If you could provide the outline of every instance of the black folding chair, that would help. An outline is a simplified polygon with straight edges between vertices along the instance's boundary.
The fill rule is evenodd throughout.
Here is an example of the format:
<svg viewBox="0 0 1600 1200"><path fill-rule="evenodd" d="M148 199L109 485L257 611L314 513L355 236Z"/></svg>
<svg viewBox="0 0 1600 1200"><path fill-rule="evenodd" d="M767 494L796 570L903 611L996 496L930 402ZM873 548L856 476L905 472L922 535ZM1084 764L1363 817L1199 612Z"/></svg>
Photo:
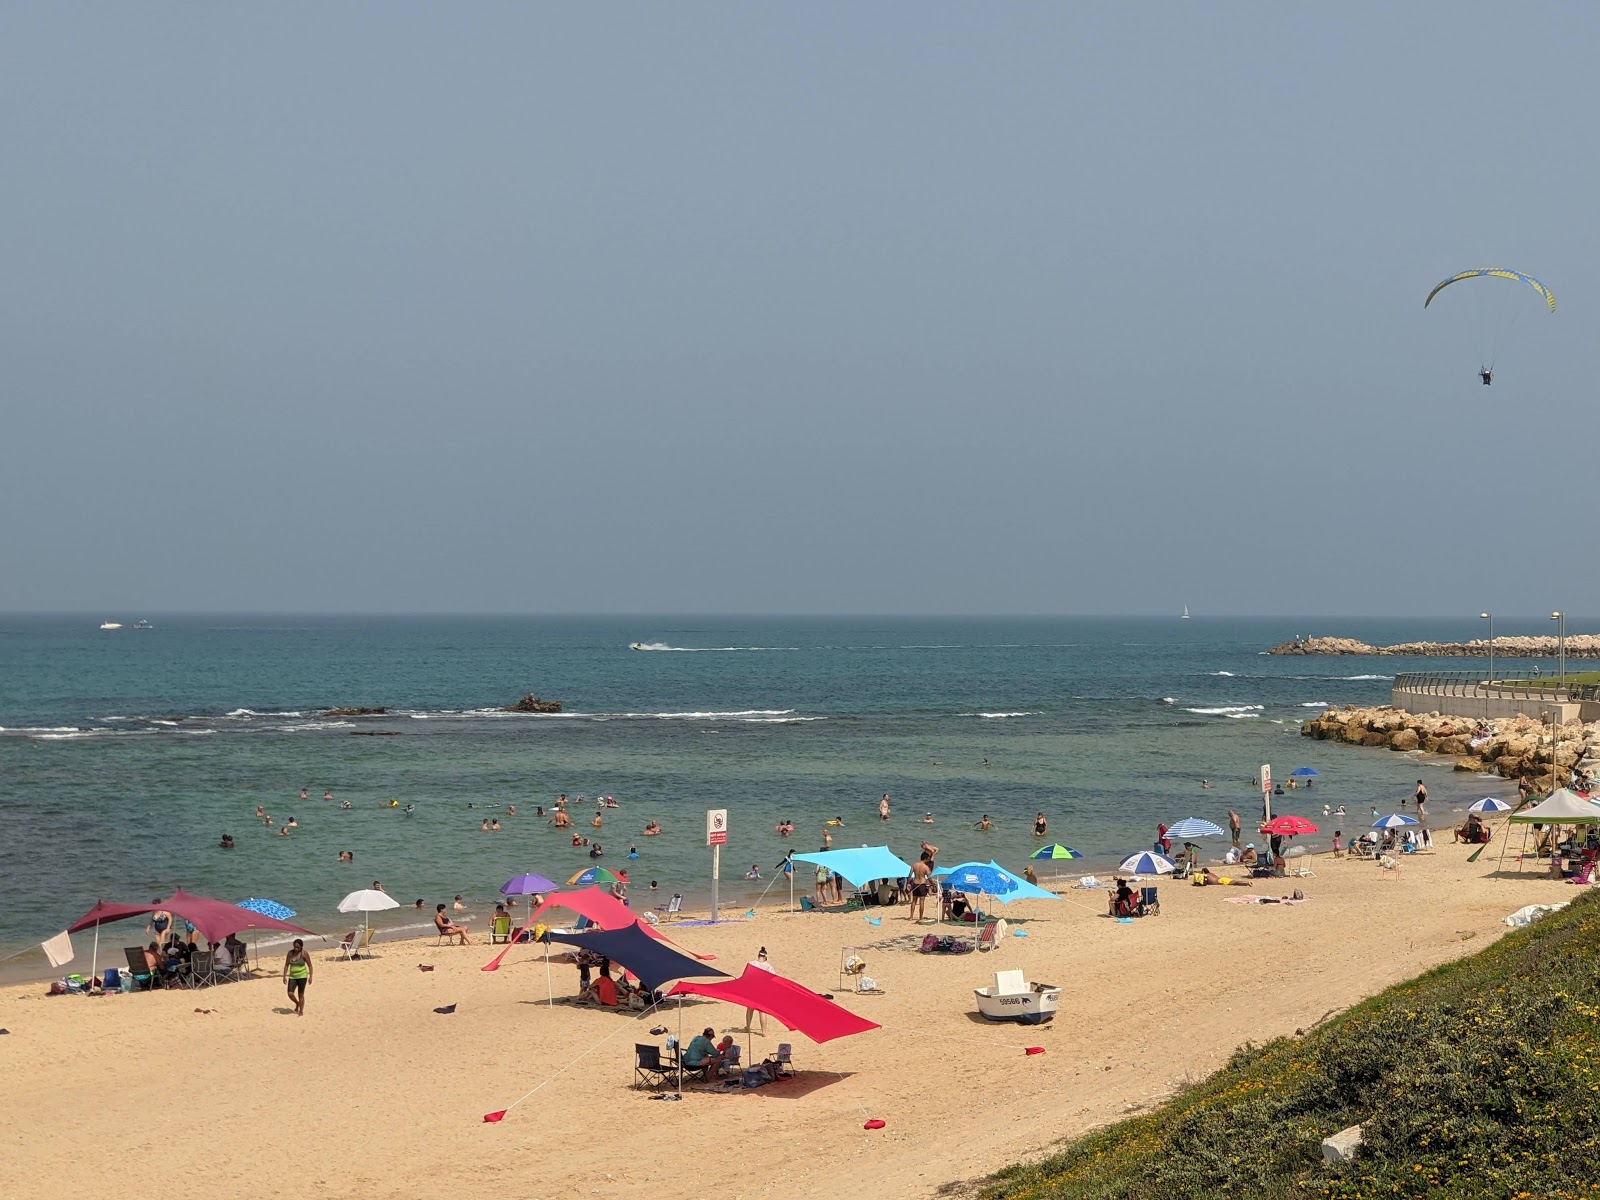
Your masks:
<svg viewBox="0 0 1600 1200"><path fill-rule="evenodd" d="M669 1063L662 1059L660 1047L653 1044L635 1044L635 1054L636 1088L642 1086L651 1087L670 1083L676 1072L676 1062Z"/></svg>

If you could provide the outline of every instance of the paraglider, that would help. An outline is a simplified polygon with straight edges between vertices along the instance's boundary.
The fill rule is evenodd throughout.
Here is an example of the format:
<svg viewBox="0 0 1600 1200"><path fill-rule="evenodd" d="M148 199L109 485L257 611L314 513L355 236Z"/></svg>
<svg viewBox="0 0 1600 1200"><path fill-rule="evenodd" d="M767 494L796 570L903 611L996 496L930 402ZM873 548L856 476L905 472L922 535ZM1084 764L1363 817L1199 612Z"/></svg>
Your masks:
<svg viewBox="0 0 1600 1200"><path fill-rule="evenodd" d="M1474 310L1471 321L1473 337L1480 357L1479 378L1484 386L1492 385L1494 364L1500 335L1517 317L1526 300L1523 295L1508 295L1496 284L1481 292L1476 289L1469 289ZM1555 298L1546 285L1536 278L1508 268L1490 267L1462 271L1443 280L1430 291L1424 303L1425 310L1441 292L1455 284L1470 280L1497 279L1525 285L1543 299L1549 311L1554 314L1556 306Z"/></svg>

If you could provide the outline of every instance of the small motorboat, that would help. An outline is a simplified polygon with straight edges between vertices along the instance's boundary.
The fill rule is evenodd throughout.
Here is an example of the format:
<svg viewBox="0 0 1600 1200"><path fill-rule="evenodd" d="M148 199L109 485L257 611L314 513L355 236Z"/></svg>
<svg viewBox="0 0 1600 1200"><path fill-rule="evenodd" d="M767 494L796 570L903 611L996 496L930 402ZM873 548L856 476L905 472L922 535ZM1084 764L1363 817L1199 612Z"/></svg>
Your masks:
<svg viewBox="0 0 1600 1200"><path fill-rule="evenodd" d="M1061 997L1060 988L1054 985L1027 982L1023 970L996 971L993 986L974 989L980 1013L986 1020L1005 1021L1031 1025L1050 1021L1056 1013Z"/></svg>
<svg viewBox="0 0 1600 1200"><path fill-rule="evenodd" d="M630 649L633 650L638 651L643 649L643 644L639 642L630 643Z"/></svg>
<svg viewBox="0 0 1600 1200"><path fill-rule="evenodd" d="M124 627L120 622L108 621L100 623L99 630L118 630Z"/></svg>
<svg viewBox="0 0 1600 1200"><path fill-rule="evenodd" d="M135 622L132 628L135 630L151 630L153 627L149 621L141 619Z"/></svg>

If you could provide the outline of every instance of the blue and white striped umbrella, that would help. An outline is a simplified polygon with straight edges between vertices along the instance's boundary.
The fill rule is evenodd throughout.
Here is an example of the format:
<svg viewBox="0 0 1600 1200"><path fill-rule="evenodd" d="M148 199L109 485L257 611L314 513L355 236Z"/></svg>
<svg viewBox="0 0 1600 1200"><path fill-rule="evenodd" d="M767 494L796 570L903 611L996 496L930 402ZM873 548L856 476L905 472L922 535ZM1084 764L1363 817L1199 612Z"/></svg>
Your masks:
<svg viewBox="0 0 1600 1200"><path fill-rule="evenodd" d="M294 910L274 900L259 898L251 898L238 902L237 906L277 920L287 920L297 915Z"/></svg>
<svg viewBox="0 0 1600 1200"><path fill-rule="evenodd" d="M1510 811L1513 806L1508 803L1492 797L1485 797L1469 806L1468 812L1481 813L1494 813Z"/></svg>
<svg viewBox="0 0 1600 1200"><path fill-rule="evenodd" d="M1219 836L1224 835L1224 830L1219 826L1209 821L1199 818L1191 817L1179 821L1167 829L1167 836L1172 839L1182 840L1196 837Z"/></svg>
<svg viewBox="0 0 1600 1200"><path fill-rule="evenodd" d="M1418 819L1410 816L1398 814L1391 814L1380 819L1372 824L1371 828L1385 830L1420 825Z"/></svg>
<svg viewBox="0 0 1600 1200"><path fill-rule="evenodd" d="M1123 861L1119 866L1119 871L1136 875L1157 875L1176 872L1176 864L1165 856L1148 851L1144 851L1133 855Z"/></svg>

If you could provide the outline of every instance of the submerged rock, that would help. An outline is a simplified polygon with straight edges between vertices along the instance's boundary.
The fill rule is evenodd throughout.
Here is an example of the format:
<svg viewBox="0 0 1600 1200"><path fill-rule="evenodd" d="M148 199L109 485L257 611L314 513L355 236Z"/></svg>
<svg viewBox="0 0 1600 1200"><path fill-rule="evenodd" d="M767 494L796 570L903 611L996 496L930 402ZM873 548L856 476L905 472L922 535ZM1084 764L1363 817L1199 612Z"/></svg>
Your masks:
<svg viewBox="0 0 1600 1200"><path fill-rule="evenodd" d="M383 715L387 712L385 707L370 707L349 706L332 708L325 711L324 716L333 717L344 717L374 715Z"/></svg>

